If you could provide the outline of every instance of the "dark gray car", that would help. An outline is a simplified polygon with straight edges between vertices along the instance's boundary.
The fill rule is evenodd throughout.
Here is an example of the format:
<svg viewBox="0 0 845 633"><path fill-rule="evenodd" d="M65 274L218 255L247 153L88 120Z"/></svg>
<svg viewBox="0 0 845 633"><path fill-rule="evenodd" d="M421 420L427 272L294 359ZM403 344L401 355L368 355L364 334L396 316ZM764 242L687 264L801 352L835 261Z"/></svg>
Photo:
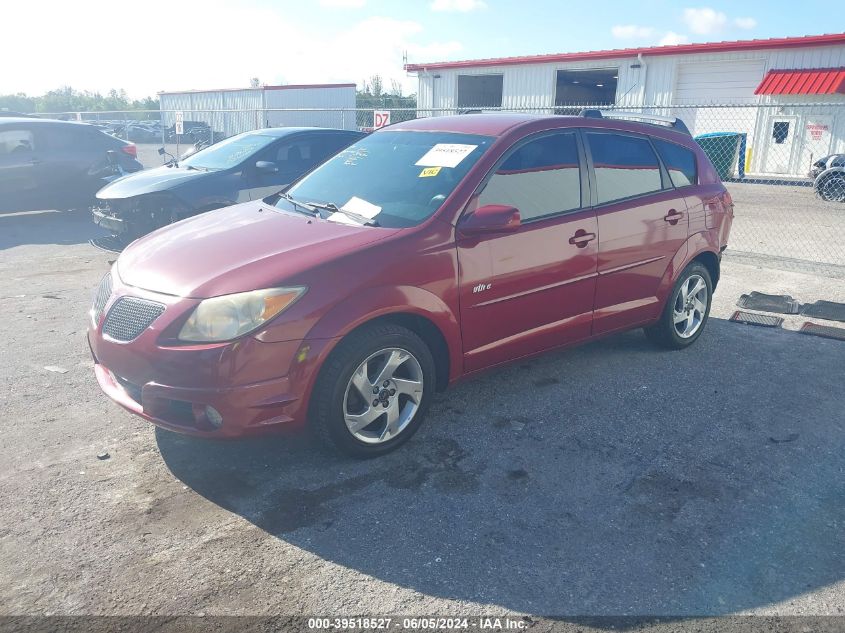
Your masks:
<svg viewBox="0 0 845 633"><path fill-rule="evenodd" d="M190 216L241 202L263 198L277 192L311 169L364 135L356 131L319 128L270 128L245 133L229 138L197 152L182 160L172 161L164 166L119 178L96 193L97 204L92 211L94 222L113 233L123 243L141 236L155 229Z"/></svg>
<svg viewBox="0 0 845 633"><path fill-rule="evenodd" d="M124 172L140 171L143 167L136 159L136 146L109 135L93 126L83 123L22 117L2 117L0 121L0 211L20 211L50 209L88 208L96 192L117 166Z"/></svg>

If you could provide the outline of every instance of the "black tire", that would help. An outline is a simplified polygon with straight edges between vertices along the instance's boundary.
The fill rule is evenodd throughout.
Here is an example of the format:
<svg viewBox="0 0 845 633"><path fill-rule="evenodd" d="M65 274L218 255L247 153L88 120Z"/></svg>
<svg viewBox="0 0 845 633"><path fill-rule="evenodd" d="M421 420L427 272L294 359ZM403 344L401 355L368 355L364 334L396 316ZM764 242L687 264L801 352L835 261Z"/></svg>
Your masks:
<svg viewBox="0 0 845 633"><path fill-rule="evenodd" d="M833 202L845 202L845 174L840 172L827 175L820 178L816 190L817 195L823 200Z"/></svg>
<svg viewBox="0 0 845 633"><path fill-rule="evenodd" d="M381 323L368 326L353 332L341 341L325 362L321 369L310 399L309 412L309 427L321 445L357 458L370 458L382 455L394 450L410 439L422 423L428 409L436 383L435 364L430 350L421 338L406 328L390 323ZM345 420L344 399L353 374L365 360L373 354L388 348L396 348L410 353L417 362L422 372L423 390L416 412L404 428L394 437L377 444L367 443L357 438L348 428Z"/></svg>
<svg viewBox="0 0 845 633"><path fill-rule="evenodd" d="M683 349L693 344L704 330L709 317L712 301L713 289L711 277L707 268L701 262L695 261L689 264L680 275L666 301L659 321L651 326L644 328L647 339L659 347L675 350ZM707 298L705 310L696 330L690 336L682 336L679 332L674 321L675 308L682 290L690 278L696 276L702 278L706 286Z"/></svg>

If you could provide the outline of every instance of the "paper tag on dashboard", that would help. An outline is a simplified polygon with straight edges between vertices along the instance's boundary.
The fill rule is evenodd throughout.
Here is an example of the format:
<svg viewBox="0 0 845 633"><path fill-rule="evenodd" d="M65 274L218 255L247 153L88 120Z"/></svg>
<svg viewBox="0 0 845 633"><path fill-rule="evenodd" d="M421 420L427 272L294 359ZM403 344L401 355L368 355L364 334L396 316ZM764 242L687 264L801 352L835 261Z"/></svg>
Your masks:
<svg viewBox="0 0 845 633"><path fill-rule="evenodd" d="M372 219L381 212L381 207L368 202L360 198L354 196L347 202L341 208L349 212L368 219Z"/></svg>
<svg viewBox="0 0 845 633"><path fill-rule="evenodd" d="M415 163L416 166L429 167L439 167L454 168L478 146L465 144L437 144Z"/></svg>
<svg viewBox="0 0 845 633"><path fill-rule="evenodd" d="M337 212L328 216L327 220L334 222L346 224L354 226L361 226L361 222L358 221L347 216L342 213Z"/></svg>

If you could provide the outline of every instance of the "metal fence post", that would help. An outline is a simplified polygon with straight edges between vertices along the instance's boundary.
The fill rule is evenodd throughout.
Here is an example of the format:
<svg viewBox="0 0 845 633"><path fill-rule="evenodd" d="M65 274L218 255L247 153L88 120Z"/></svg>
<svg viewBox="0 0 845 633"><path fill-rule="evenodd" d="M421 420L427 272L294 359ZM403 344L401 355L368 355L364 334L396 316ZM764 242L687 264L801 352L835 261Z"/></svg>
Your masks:
<svg viewBox="0 0 845 633"><path fill-rule="evenodd" d="M166 150L166 129L163 122L160 117L161 124L160 129L161 127L161 136L162 148ZM167 161L164 155L162 155L162 159L163 163Z"/></svg>

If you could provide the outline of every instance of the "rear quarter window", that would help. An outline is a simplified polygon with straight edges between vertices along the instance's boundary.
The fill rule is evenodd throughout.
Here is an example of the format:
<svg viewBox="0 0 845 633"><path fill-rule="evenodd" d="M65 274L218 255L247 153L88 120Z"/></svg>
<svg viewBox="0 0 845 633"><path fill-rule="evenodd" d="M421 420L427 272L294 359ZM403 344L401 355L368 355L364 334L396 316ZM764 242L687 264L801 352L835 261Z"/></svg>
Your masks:
<svg viewBox="0 0 845 633"><path fill-rule="evenodd" d="M43 140L42 147L51 151L67 151L71 149L80 142L80 135L75 132L72 128L61 125L50 125L43 128L39 129Z"/></svg>
<svg viewBox="0 0 845 633"><path fill-rule="evenodd" d="M96 146L109 147L122 145L123 143L118 139L100 130L92 129L86 131L86 137L89 143Z"/></svg>
<svg viewBox="0 0 845 633"><path fill-rule="evenodd" d="M698 180L696 157L693 151L674 143L653 138L652 140L668 172L673 185L677 188L697 184Z"/></svg>

